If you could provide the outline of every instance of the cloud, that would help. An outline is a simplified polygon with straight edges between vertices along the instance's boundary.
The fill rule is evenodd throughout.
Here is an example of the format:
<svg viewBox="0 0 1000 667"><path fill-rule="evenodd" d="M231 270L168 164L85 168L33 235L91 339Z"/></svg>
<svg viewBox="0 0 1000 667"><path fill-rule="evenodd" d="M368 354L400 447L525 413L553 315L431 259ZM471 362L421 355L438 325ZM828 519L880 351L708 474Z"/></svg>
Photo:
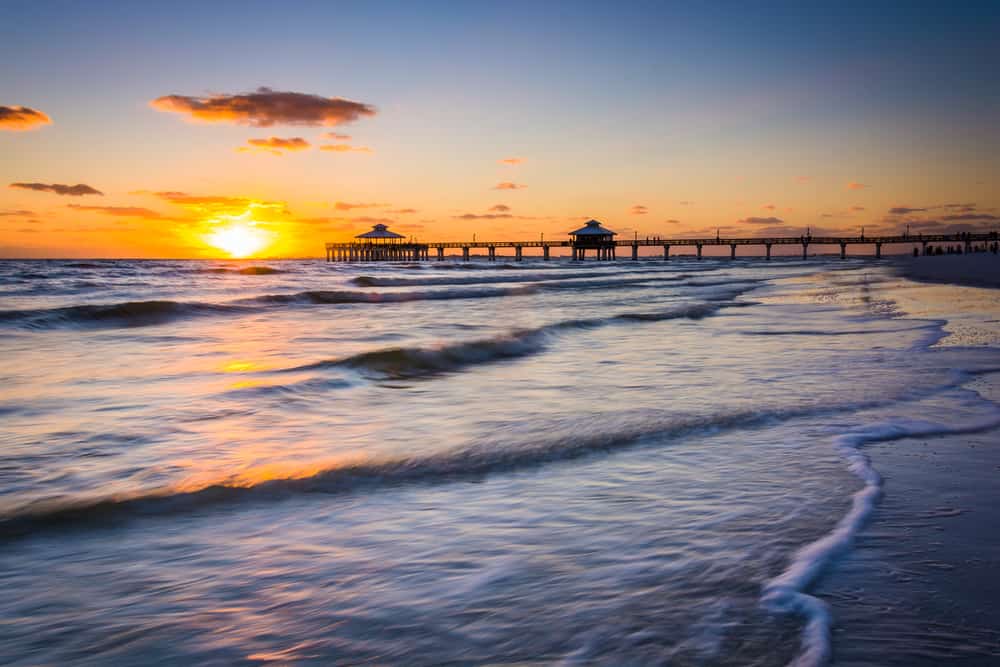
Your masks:
<svg viewBox="0 0 1000 667"><path fill-rule="evenodd" d="M15 131L27 131L37 129L41 126L51 124L51 120L49 116L42 112L28 107L13 105L15 106L4 106L0 105L0 130Z"/></svg>
<svg viewBox="0 0 1000 667"><path fill-rule="evenodd" d="M514 217L512 214L506 213L496 213L480 214L466 213L461 215L451 216L457 219L468 220L483 220L506 219L510 219Z"/></svg>
<svg viewBox="0 0 1000 667"><path fill-rule="evenodd" d="M386 212L392 214L400 215L405 214L414 214L418 212L416 209L410 208L402 208L398 209L387 209Z"/></svg>
<svg viewBox="0 0 1000 667"><path fill-rule="evenodd" d="M1000 221L1000 216L983 213L965 213L963 214L955 214L942 216L941 220L954 221L971 221L975 220L990 221Z"/></svg>
<svg viewBox="0 0 1000 667"><path fill-rule="evenodd" d="M140 190L129 193L139 195L150 195L168 203L173 204L200 214L221 215L234 214L241 215L253 210L268 209L272 214L289 215L285 202L257 200L245 197L240 197L209 195L194 195L178 191L150 191Z"/></svg>
<svg viewBox="0 0 1000 667"><path fill-rule="evenodd" d="M644 205L633 205L630 209L630 213L634 215L644 215L648 213L648 208Z"/></svg>
<svg viewBox="0 0 1000 667"><path fill-rule="evenodd" d="M779 225L784 224L784 220L773 216L767 217L758 217L753 216L738 220L738 222L746 224L762 224Z"/></svg>
<svg viewBox="0 0 1000 667"><path fill-rule="evenodd" d="M352 138L351 135L337 133L335 132L326 132L321 135L321 138L332 140L341 141L348 141Z"/></svg>
<svg viewBox="0 0 1000 667"><path fill-rule="evenodd" d="M347 211L355 209L378 208L382 208L390 206L390 204L384 203L353 203L337 201L333 206L334 209L343 211Z"/></svg>
<svg viewBox="0 0 1000 667"><path fill-rule="evenodd" d="M512 183L514 182L502 182L498 184L492 189L499 190L514 190L523 189L528 187L527 185Z"/></svg>
<svg viewBox="0 0 1000 667"><path fill-rule="evenodd" d="M148 104L158 111L183 114L191 121L210 123L223 123L264 127L280 124L318 126L333 126L354 121L364 116L374 116L377 110L370 105L337 97L326 98L318 95L286 91L276 91L262 86L254 92L234 95L218 94L205 97L186 96L173 94L156 98Z"/></svg>
<svg viewBox="0 0 1000 667"><path fill-rule="evenodd" d="M665 221L665 223L670 224L680 224L680 220L674 219L669 219Z"/></svg>
<svg viewBox="0 0 1000 667"><path fill-rule="evenodd" d="M869 187L868 185L852 181L846 185L846 189L851 190L860 190Z"/></svg>
<svg viewBox="0 0 1000 667"><path fill-rule="evenodd" d="M511 157L509 158L505 158L498 161L501 165L502 164L510 166L515 166L523 163L526 160L523 158Z"/></svg>
<svg viewBox="0 0 1000 667"><path fill-rule="evenodd" d="M924 208L896 207L889 208L889 214L894 215L903 215L912 213L917 212L925 212L929 209Z"/></svg>
<svg viewBox="0 0 1000 667"><path fill-rule="evenodd" d="M773 204L767 204L762 206L762 209L766 210L775 211L777 207Z"/></svg>
<svg viewBox="0 0 1000 667"><path fill-rule="evenodd" d="M806 184L812 182L812 176L807 176L801 175L795 177L795 181L800 184Z"/></svg>
<svg viewBox="0 0 1000 667"><path fill-rule="evenodd" d="M24 217L31 216L35 215L33 211L27 210L5 209L7 210L0 210L0 217Z"/></svg>
<svg viewBox="0 0 1000 667"><path fill-rule="evenodd" d="M151 219L158 219L162 217L160 213L150 209L141 207L99 206L91 206L72 204L68 204L67 207L75 210L100 213L113 216L122 217L135 217Z"/></svg>
<svg viewBox="0 0 1000 667"><path fill-rule="evenodd" d="M503 204L498 204L489 208L490 211L499 212L508 212L513 209L511 207Z"/></svg>
<svg viewBox="0 0 1000 667"><path fill-rule="evenodd" d="M865 207L861 206L851 206L849 211L856 212L861 212L866 210Z"/></svg>
<svg viewBox="0 0 1000 667"><path fill-rule="evenodd" d="M267 138L255 138L247 140L248 147L241 147L236 150L244 152L256 150L265 150L280 155L285 151L300 151L310 149L310 143L306 140L300 137L283 138L272 136Z"/></svg>
<svg viewBox="0 0 1000 667"><path fill-rule="evenodd" d="M695 203L690 201L684 200L678 202L680 205L685 206L692 205Z"/></svg>
<svg viewBox="0 0 1000 667"><path fill-rule="evenodd" d="M18 182L9 184L10 188L49 192L60 195L71 196L96 195L103 195L103 193L88 185L82 184L71 185L59 184L27 183Z"/></svg>
<svg viewBox="0 0 1000 667"><path fill-rule="evenodd" d="M391 224L396 222L395 219L382 217L361 216L356 218L350 219L354 222L370 224Z"/></svg>
<svg viewBox="0 0 1000 667"><path fill-rule="evenodd" d="M337 152L356 152L373 153L374 150L366 146L352 146L348 144L327 144L319 147L320 151Z"/></svg>

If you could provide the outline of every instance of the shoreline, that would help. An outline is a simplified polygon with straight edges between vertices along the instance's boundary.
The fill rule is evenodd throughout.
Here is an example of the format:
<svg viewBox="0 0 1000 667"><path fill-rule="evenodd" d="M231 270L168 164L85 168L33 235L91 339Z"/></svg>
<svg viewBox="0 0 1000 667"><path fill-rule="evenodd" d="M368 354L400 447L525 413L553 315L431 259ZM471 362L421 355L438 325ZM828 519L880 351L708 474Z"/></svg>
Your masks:
<svg viewBox="0 0 1000 667"><path fill-rule="evenodd" d="M903 257L895 261L894 271L901 277L922 282L951 284L977 287L1000 288L1000 256L988 252L957 255Z"/></svg>

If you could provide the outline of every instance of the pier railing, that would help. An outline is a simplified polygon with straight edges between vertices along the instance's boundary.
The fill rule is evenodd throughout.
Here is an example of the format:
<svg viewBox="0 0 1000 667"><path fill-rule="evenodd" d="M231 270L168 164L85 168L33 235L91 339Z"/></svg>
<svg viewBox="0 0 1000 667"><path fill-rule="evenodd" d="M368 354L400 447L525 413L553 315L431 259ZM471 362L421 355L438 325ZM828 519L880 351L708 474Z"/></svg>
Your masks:
<svg viewBox="0 0 1000 667"><path fill-rule="evenodd" d="M524 248L542 248L542 259L550 259L550 248L572 248L574 259L584 259L589 250L593 250L599 259L616 259L618 248L631 248L631 259L637 260L639 247L662 247L664 260L669 258L671 247L695 247L697 258L701 259L703 247L729 246L731 258L735 258L737 246L762 246L765 250L765 258L770 259L773 246L797 245L802 247L802 257L807 259L810 246L839 246L841 259L847 258L847 247L862 245L874 247L874 256L880 259L884 245L911 244L926 255L931 245L948 244L959 247L966 253L984 245L996 254L1000 240L997 232L974 233L862 236L810 236L730 238L721 237L697 238L670 238L652 237L590 242L585 240L473 241L404 242L393 244L391 252L386 252L384 246L377 243L361 242L326 243L327 261L427 260L431 258L431 249L435 249L436 259L444 259L446 249L461 249L463 260L469 261L471 249L487 249L489 261L495 261L497 248L515 248L515 260L522 260Z"/></svg>

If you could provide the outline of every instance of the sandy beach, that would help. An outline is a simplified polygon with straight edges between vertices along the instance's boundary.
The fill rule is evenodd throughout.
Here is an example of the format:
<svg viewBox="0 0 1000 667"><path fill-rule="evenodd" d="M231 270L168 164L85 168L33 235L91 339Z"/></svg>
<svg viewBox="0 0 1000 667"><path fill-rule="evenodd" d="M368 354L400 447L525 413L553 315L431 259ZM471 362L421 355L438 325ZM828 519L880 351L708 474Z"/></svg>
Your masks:
<svg viewBox="0 0 1000 667"><path fill-rule="evenodd" d="M898 261L897 270L900 275L910 279L926 282L948 283L986 287L1000 287L1000 256L989 253L974 253L972 254L934 256L904 257Z"/></svg>

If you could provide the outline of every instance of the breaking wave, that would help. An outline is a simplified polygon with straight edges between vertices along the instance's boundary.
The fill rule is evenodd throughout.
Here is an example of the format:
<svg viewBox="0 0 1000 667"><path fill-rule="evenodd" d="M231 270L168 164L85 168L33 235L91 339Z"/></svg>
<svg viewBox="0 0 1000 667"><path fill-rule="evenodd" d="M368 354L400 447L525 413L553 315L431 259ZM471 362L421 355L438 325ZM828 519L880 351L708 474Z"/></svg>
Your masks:
<svg viewBox="0 0 1000 667"><path fill-rule="evenodd" d="M0 322L8 322L31 328L43 329L69 327L133 327L154 325L186 317L245 312L245 308L233 305L152 300L126 302L110 304L82 305L48 309L37 309L0 311Z"/></svg>

